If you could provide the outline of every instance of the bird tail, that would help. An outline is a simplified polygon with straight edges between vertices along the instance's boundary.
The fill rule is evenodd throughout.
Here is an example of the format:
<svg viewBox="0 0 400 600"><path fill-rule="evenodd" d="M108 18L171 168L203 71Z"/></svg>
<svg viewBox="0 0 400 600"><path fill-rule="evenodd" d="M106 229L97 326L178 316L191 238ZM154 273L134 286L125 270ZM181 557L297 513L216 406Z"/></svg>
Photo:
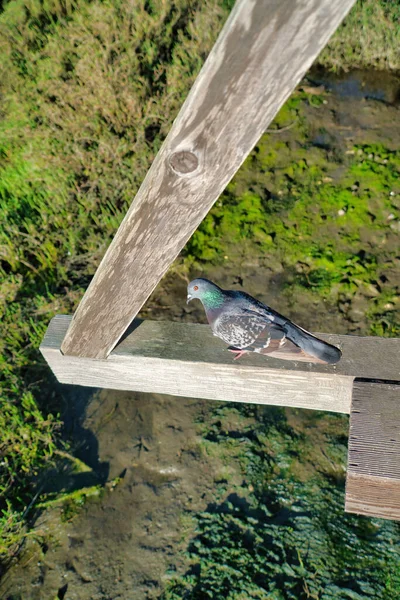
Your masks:
<svg viewBox="0 0 400 600"><path fill-rule="evenodd" d="M289 339L306 353L317 358L322 361L329 364L337 363L340 359L342 354L340 349L328 343L321 340L302 328L287 320L284 327L288 338Z"/></svg>

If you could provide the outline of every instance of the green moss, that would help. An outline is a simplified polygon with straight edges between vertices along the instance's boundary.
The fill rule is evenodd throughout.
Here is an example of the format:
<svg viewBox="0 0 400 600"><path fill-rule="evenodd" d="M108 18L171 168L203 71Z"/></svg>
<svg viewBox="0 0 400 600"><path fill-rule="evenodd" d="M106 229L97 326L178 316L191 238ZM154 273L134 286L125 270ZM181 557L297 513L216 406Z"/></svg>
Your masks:
<svg viewBox="0 0 400 600"><path fill-rule="evenodd" d="M75 491L63 494L56 494L54 498L49 497L45 500L37 504L37 508L47 508L52 506L61 505L62 507L61 518L62 522L67 522L72 520L79 513L81 508L86 504L88 498L99 497L102 495L102 489L99 484L98 486L85 487Z"/></svg>
<svg viewBox="0 0 400 600"><path fill-rule="evenodd" d="M335 158L322 148L310 145L305 122L299 130L292 133L290 143L279 140L271 134L265 134L227 189L188 244L186 253L193 260L222 261L226 254L233 256L241 247L257 255L263 254L271 260L280 262L290 274L286 286L309 290L333 302L339 302L343 294L355 295L359 290L369 286L378 286L383 295L396 296L396 289L380 285L396 257L396 245L387 243L393 238L392 221L397 222L400 216L396 196L399 192L400 153L377 145L359 145ZM374 320L379 311L375 309L369 312L371 331L376 331ZM329 175L340 167L341 175L334 179ZM301 105L297 104L297 112L301 116Z"/></svg>

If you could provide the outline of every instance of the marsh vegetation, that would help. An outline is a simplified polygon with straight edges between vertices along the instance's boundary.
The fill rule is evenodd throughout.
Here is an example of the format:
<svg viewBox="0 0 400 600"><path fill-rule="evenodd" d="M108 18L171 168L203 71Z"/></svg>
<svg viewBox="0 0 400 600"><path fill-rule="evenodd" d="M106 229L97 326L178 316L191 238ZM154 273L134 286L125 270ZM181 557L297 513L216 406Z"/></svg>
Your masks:
<svg viewBox="0 0 400 600"><path fill-rule="evenodd" d="M78 390L65 390L55 384L37 350L52 315L73 312L219 32L233 2L222 0L111 2L18 0L4 3L0 19L0 324L1 531L0 554L6 566L23 548L44 557L62 518L66 529L91 514L99 518L101 502L112 503L122 512L137 488L119 476L135 462L160 459L151 449L164 434L160 426L127 442L126 460L103 454L105 446L83 445L84 430L109 432L110 423L122 425L124 417L113 400L99 421L84 422L79 410L71 418L71 403L87 407ZM229 287L240 286L314 330L399 336L400 130L398 115L400 56L400 11L396 1L359 0L314 67L284 107L186 247L144 309L143 317L202 320L201 311L183 306L185 279L201 272ZM199 403L181 427L198 420L191 436L170 442L175 452L193 453L188 465L203 471L204 499L197 485L179 477L183 505L159 526L182 528L166 559L159 547L148 556L163 555L146 584L146 566L138 563L136 577L129 581L146 597L182 598L225 597L234 598L397 598L400 594L397 525L342 515L347 419L329 415L309 417L297 412L243 409ZM140 484L153 486L157 498L169 493L170 478L155 481L142 469ZM87 598L113 589L105 574L103 584L88 583ZM7 585L17 599L22 566ZM48 591L55 594L63 585L47 578ZM365 70L332 76L327 71L356 68ZM122 554L142 551L132 542L123 546ZM316 436L322 452L312 452L310 436ZM170 422L181 405L171 400ZM161 460L174 461L172 451ZM28 569L28 578L40 577Z"/></svg>

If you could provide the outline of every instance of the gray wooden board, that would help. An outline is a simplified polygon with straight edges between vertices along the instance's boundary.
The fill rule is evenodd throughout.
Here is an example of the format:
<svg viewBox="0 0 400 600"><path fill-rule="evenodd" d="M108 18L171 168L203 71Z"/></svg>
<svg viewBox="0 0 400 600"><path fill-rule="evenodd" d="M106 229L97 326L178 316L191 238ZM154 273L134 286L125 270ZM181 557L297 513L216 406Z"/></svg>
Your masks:
<svg viewBox="0 0 400 600"><path fill-rule="evenodd" d="M251 354L235 362L222 341L214 337L208 325L188 324L163 321L134 321L127 334L107 359L96 359L63 355L60 348L71 320L70 316L61 315L54 318L50 324L40 349L59 381L65 383L116 389L133 390L209 399L290 406L349 413L354 376L377 378L400 379L398 356L400 348L400 339L370 338L317 334L322 338L341 347L343 352L342 360L335 366L286 361Z"/></svg>
<svg viewBox="0 0 400 600"><path fill-rule="evenodd" d="M79 306L62 346L64 354L104 359L113 348L180 251L244 160L268 125L356 0L238 0L230 16L155 160Z"/></svg>
<svg viewBox="0 0 400 600"><path fill-rule="evenodd" d="M372 516L394 519L400 519L400 385L355 381L354 385L350 417L348 472L346 484L346 511Z"/></svg>

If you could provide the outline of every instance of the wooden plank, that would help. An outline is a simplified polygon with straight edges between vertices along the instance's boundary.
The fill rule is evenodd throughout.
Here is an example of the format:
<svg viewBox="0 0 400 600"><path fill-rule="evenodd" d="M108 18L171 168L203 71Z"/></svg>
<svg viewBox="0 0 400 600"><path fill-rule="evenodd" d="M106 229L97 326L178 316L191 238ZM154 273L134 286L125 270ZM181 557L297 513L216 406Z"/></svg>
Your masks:
<svg viewBox="0 0 400 600"><path fill-rule="evenodd" d="M354 385L350 417L349 447L345 510L349 512L389 519L400 519L400 385L355 381ZM396 359L399 361L399 352Z"/></svg>
<svg viewBox="0 0 400 600"><path fill-rule="evenodd" d="M137 356L175 360L184 360L202 363L212 363L228 365L232 364L232 355L226 351L226 344L211 334L211 329L208 325L190 324L166 321L143 321L136 319L109 358L120 356ZM400 380L400 338L365 337L316 333L318 337L342 349L342 358L337 365L327 365L285 361L258 355L254 353L241 358L236 365L257 366L282 370L311 372L341 375L352 378L356 377L369 379ZM59 314L53 320L49 327L41 347L42 351L51 346L54 335L55 344L54 348L59 349L73 317Z"/></svg>
<svg viewBox="0 0 400 600"><path fill-rule="evenodd" d="M281 405L349 413L353 378L315 370L299 369L283 369L280 361L256 357L234 362L230 353L225 350L225 345L213 336L209 327L204 325L143 321L135 321L133 330L118 346L107 359L95 359L62 355L60 348L71 317L59 316L52 320L40 349L52 370L60 382L87 386L168 394L189 397L252 403Z"/></svg>
<svg viewBox="0 0 400 600"><path fill-rule="evenodd" d="M162 321L145 321L135 320L125 337L107 359L96 359L66 356L61 353L60 348L72 317L61 315L54 318L50 324L40 349L56 376L60 382L89 386L160 393L220 400L291 406L345 413L349 413L354 376L373 377L379 376L391 379L400 378L398 359L400 348L400 339L372 338L317 334L322 338L341 347L343 354L341 361L335 366L285 361L252 354L234 362L224 343L213 336L209 325L188 324Z"/></svg>
<svg viewBox="0 0 400 600"><path fill-rule="evenodd" d="M268 125L356 0L238 0L230 16L155 160L78 308L62 346L64 354L104 359L113 348L180 251L242 163Z"/></svg>

